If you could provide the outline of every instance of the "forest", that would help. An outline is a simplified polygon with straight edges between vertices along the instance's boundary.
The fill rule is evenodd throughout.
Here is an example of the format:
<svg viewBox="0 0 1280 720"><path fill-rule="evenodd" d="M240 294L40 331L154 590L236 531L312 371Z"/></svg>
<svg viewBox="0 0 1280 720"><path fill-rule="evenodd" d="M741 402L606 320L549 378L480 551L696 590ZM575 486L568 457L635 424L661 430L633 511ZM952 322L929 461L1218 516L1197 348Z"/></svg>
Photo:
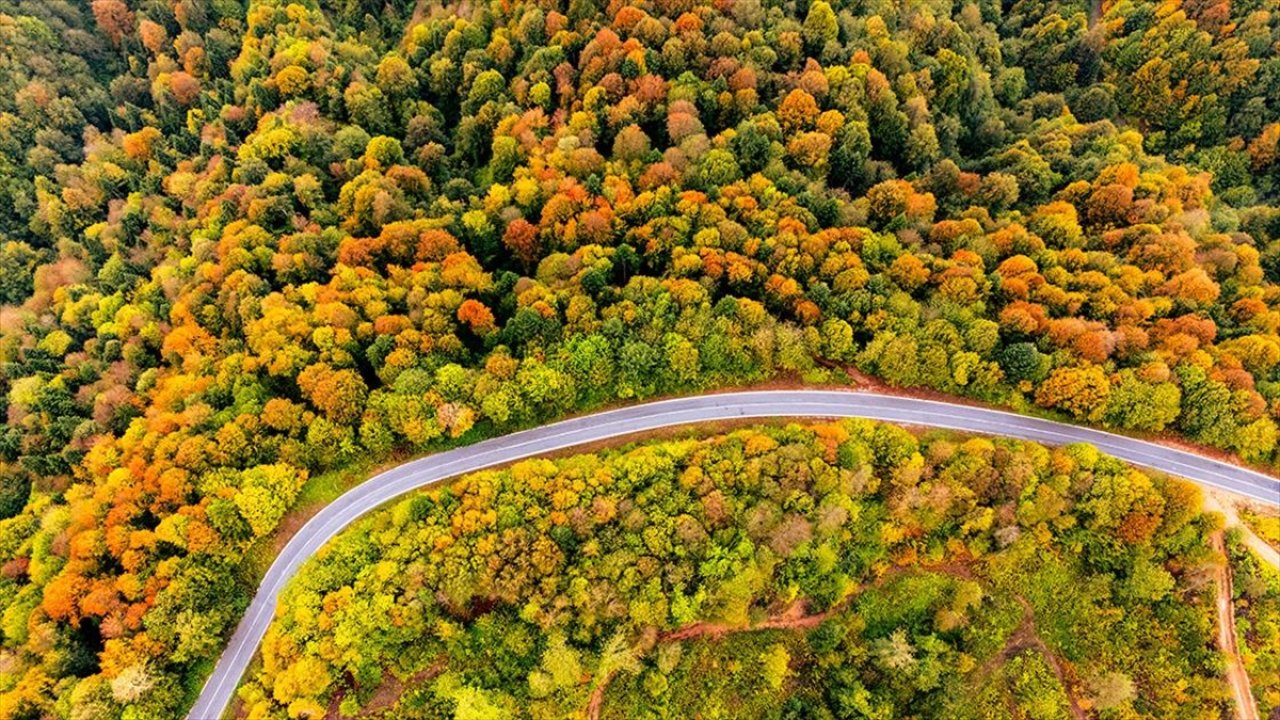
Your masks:
<svg viewBox="0 0 1280 720"><path fill-rule="evenodd" d="M1273 472L1280 464L1280 13L1271 0L567 0L298 0L0 0L0 622L0 718L171 720L186 711L254 587L243 558L271 544L307 483L345 468L431 452L607 404L756 383L877 386L949 396L1212 448ZM893 624L914 644L932 632L922 622L865 607L882 624L822 640L789 635L732 641L808 672ZM719 658L693 648L662 665L669 684ZM921 690L891 683L867 688L875 708L895 708ZM930 578L885 580L889 598L901 582L933 582L941 604L959 579L930 569ZM1011 591L986 567L992 602L1008 611ZM608 691L641 696L646 675L631 673ZM1040 658L1021 659L1031 683L1050 682ZM1175 579L1200 556L1164 555ZM986 651L950 634L951 657ZM1189 655L1182 688L1209 672ZM1214 703L1199 687L1174 712ZM490 687L462 673L455 689Z"/></svg>
<svg viewBox="0 0 1280 720"><path fill-rule="evenodd" d="M961 437L936 431L917 437L898 427L860 420L825 424L751 427L708 437L696 435L555 460L530 460L412 495L355 524L308 563L287 590L263 647L262 663L239 693L248 718L321 717L327 708L388 718L903 718L1219 718L1230 710L1214 636L1212 569L1225 562L1205 541L1222 521L1200 511L1200 491L1185 481L1148 476L1083 445L1051 450L1026 442ZM1250 637L1258 643L1254 683L1276 700L1277 575L1239 585L1257 603Z"/></svg>

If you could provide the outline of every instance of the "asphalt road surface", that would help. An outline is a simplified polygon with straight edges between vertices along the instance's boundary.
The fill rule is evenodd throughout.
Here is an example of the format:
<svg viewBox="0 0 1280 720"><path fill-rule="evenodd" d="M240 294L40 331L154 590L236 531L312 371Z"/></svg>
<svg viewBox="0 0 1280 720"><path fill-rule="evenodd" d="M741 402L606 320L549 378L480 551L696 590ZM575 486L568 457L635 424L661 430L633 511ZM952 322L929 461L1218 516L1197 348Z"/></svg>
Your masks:
<svg viewBox="0 0 1280 720"><path fill-rule="evenodd" d="M1280 506L1280 480L1261 473L1190 452L1096 430L979 407L861 392L810 390L728 392L652 402L569 419L414 460L377 475L326 506L300 529L274 561L188 717L193 720L215 720L223 714L273 617L280 591L306 559L359 517L403 493L478 470L589 443L672 426L746 418L794 417L801 418L863 418L1029 440L1055 446L1084 441L1121 460Z"/></svg>

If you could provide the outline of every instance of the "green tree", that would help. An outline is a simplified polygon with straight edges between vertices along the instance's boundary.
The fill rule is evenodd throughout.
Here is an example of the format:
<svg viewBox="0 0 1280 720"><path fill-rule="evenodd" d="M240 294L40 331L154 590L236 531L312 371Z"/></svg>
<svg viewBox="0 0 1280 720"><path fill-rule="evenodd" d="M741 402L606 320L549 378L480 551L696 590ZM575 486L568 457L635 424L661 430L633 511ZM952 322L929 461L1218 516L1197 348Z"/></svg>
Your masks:
<svg viewBox="0 0 1280 720"><path fill-rule="evenodd" d="M817 0L809 5L809 9L803 24L803 33L806 49L811 55L820 56L826 45L837 40L839 28L836 16L829 3L824 0Z"/></svg>
<svg viewBox="0 0 1280 720"><path fill-rule="evenodd" d="M1181 411L1181 390L1171 382L1152 384L1144 382L1130 371L1123 371L1119 384L1114 384L1108 398L1104 418L1107 424L1125 428L1151 432L1158 432L1175 422Z"/></svg>

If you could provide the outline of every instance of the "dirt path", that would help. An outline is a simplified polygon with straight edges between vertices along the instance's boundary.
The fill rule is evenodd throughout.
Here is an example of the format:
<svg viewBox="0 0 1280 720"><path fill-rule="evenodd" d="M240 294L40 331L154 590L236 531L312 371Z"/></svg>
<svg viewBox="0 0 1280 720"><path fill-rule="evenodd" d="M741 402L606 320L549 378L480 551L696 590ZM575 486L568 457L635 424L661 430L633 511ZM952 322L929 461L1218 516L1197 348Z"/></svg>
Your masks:
<svg viewBox="0 0 1280 720"><path fill-rule="evenodd" d="M1240 517L1232 497L1225 494L1212 491L1205 492L1204 506L1206 511L1215 511L1221 513L1225 519L1225 527L1230 528L1235 527L1240 529L1242 542L1265 562L1280 571L1280 551L1278 551L1255 533Z"/></svg>
<svg viewBox="0 0 1280 720"><path fill-rule="evenodd" d="M427 0L417 0L409 21L406 25L406 28L411 28L422 20L425 15L427 6L428 5Z"/></svg>
<svg viewBox="0 0 1280 720"><path fill-rule="evenodd" d="M599 720L599 715L603 701L604 693L610 678L604 678L591 694L587 709L587 716L588 720Z"/></svg>
<svg viewBox="0 0 1280 720"><path fill-rule="evenodd" d="M894 565L874 579L860 584L850 591L846 597L824 612L807 614L807 604L802 600L795 601L781 612L753 625L744 626L721 623L697 622L657 636L659 642L675 641L708 636L719 638L732 633L766 630L812 629L843 609L852 601L867 590L880 587L890 580L912 572L935 572L966 580L977 579L971 568L955 560L917 565Z"/></svg>
<svg viewBox="0 0 1280 720"><path fill-rule="evenodd" d="M938 572L969 580L976 579L972 569L962 562L949 561L924 565L913 566L895 565L873 580L861 584L854 589L842 600L823 612L811 614L807 613L807 604L802 600L795 601L781 612L753 625L740 626L723 623L698 622L658 635L656 643L671 642L704 637L719 638L736 633L769 630L804 630L813 629L842 609L868 589L881 586L891 579L913 571ZM592 693L586 711L587 720L598 720L605 693L612 676L603 677ZM1051 661L1055 668L1055 672L1061 672L1055 661ZM1081 714L1075 720L1087 720ZM1030 606L1025 604L1026 611L1030 612ZM1049 651L1046 646L1043 651L1048 655ZM1073 709L1076 704L1072 696Z"/></svg>
<svg viewBox="0 0 1280 720"><path fill-rule="evenodd" d="M365 702L356 717L368 716L393 707L407 689L428 681L443 673L446 667L443 655L429 667L412 676L406 681L402 681L393 675L389 675L375 691L371 698ZM341 702L348 690L344 690L334 693L323 720L338 720L345 717L340 711Z"/></svg>
<svg viewBox="0 0 1280 720"><path fill-rule="evenodd" d="M1067 698L1072 716L1077 720L1087 720L1087 716L1080 704L1073 689L1073 685L1058 655L1051 650L1036 631L1034 612L1030 604L1025 598L1018 596L1017 600L1022 605L1024 612L1024 623L1027 629L1027 647L1034 649L1042 656L1049 665Z"/></svg>
<svg viewBox="0 0 1280 720"><path fill-rule="evenodd" d="M1211 546L1223 556L1223 562L1217 570L1217 582L1218 590L1216 602L1218 620L1217 645L1227 658L1227 679L1233 694L1237 720L1258 720L1259 715L1250 686L1249 678L1244 668L1237 644L1234 611L1232 599L1232 577L1222 531L1217 531L1211 537Z"/></svg>
<svg viewBox="0 0 1280 720"><path fill-rule="evenodd" d="M721 623L699 622L659 635L657 642L672 642L701 637L719 638L730 634L768 630L811 629L819 625L839 609L839 605L820 613L806 615L806 605L801 601L797 601L778 614L753 625L737 626ZM598 720L603 702L605 692L612 677L603 677L591 694L586 713L588 720Z"/></svg>
<svg viewBox="0 0 1280 720"><path fill-rule="evenodd" d="M708 636L718 638L733 633L766 630L812 629L830 617L837 608L815 614L805 614L805 605L797 601L779 615L768 618L754 625L746 626L736 626L720 623L712 623L698 622L659 636L659 642L668 642Z"/></svg>
<svg viewBox="0 0 1280 720"><path fill-rule="evenodd" d="M1222 530L1211 535L1211 544L1224 559L1217 571L1217 645L1227 658L1227 679L1233 694L1236 720L1260 720L1237 644L1232 594L1232 580ZM1037 633L1033 608L1024 597L1017 595L1016 599L1023 608L1023 618L1000 652L985 663L978 672L985 675L1023 650L1032 649L1039 653L1050 667L1067 698L1072 720L1088 720L1088 715L1080 704L1068 671L1061 660ZM813 629L840 609L843 602L822 613L807 614L803 602L797 601L780 613L750 626L735 626L722 623L699 622L659 635L657 642L678 641L701 637L719 638L734 633L767 630ZM586 713L588 720L598 720L605 693L611 677L605 677L592 692ZM925 569L970 579L974 577L971 569L960 563L942 563ZM896 566L891 571L852 592L846 602L871 585L878 585L908 568ZM1231 504L1206 499L1207 510ZM1232 509L1228 520L1242 525ZM1262 542L1246 530L1246 535Z"/></svg>
<svg viewBox="0 0 1280 720"><path fill-rule="evenodd" d="M1070 712L1074 720L1088 720L1088 716L1079 703L1070 678L1061 660L1043 640L1038 633L1035 621L1034 611L1030 603L1023 596L1015 596L1023 611L1022 619L1019 625L1009 637L1001 650L986 661L975 673L978 678L985 678L998 667L1026 650L1033 650L1040 654L1053 672L1067 699Z"/></svg>

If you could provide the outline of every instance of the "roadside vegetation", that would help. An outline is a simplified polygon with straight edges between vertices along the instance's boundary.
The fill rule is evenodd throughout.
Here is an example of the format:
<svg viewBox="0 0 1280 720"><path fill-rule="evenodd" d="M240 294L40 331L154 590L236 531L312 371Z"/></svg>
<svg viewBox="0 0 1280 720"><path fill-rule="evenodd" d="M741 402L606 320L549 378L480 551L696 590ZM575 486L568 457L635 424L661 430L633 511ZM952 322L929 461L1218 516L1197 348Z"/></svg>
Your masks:
<svg viewBox="0 0 1280 720"><path fill-rule="evenodd" d="M1260 508L1245 506L1240 509L1239 513L1242 520L1253 532L1276 551L1280 553L1280 510L1273 508Z"/></svg>
<svg viewBox="0 0 1280 720"><path fill-rule="evenodd" d="M1280 569L1263 561L1240 542L1238 535L1228 530L1227 546L1231 561L1237 630L1242 657L1256 698L1260 718L1270 718L1280 711Z"/></svg>
<svg viewBox="0 0 1280 720"><path fill-rule="evenodd" d="M287 523L372 467L617 402L764 382L845 383L852 371L887 383L1202 445L1274 470L1280 394L1280 15L1268 0L1019 0L732 0L413 2L406 0L0 0L0 666L0 718L172 720L188 706Z"/></svg>
<svg viewBox="0 0 1280 720"><path fill-rule="evenodd" d="M1050 450L1036 444L928 432L918 437L891 425L846 420L829 424L753 427L708 437L651 442L562 459L527 461L414 494L354 524L308 563L283 594L280 611L262 647L263 662L239 693L248 717L317 717L330 707L354 716L371 701L384 717L677 718L1031 717L1204 718L1231 712L1215 638L1213 574L1222 563L1206 541L1218 524L1200 511L1200 490L1182 481L1148 476L1082 445Z"/></svg>

